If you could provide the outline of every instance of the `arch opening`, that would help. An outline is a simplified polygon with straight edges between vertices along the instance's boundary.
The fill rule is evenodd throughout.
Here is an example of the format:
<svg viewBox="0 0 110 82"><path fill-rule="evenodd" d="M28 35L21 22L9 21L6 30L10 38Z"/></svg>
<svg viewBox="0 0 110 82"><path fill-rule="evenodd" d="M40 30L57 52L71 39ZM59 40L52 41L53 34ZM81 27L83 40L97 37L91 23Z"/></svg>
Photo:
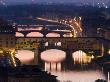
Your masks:
<svg viewBox="0 0 110 82"><path fill-rule="evenodd" d="M15 36L18 37L24 37L24 35L22 33L16 32Z"/></svg>
<svg viewBox="0 0 110 82"><path fill-rule="evenodd" d="M56 49L48 49L50 50L43 51L41 54L41 61L42 59L45 63L45 69L46 71L55 70L53 71L57 70L55 71L61 71L61 62L65 60L66 56L66 53L64 51Z"/></svg>
<svg viewBox="0 0 110 82"><path fill-rule="evenodd" d="M48 49L50 50L43 51L41 54L41 59L46 62L62 62L66 57L66 53L64 51L56 49Z"/></svg>
<svg viewBox="0 0 110 82"><path fill-rule="evenodd" d="M43 37L43 34L39 32L31 32L27 34L27 37Z"/></svg>
<svg viewBox="0 0 110 82"><path fill-rule="evenodd" d="M17 50L17 52L16 57L20 60L22 64L24 64L28 65L33 63L34 57L34 52L33 52L29 50Z"/></svg>
<svg viewBox="0 0 110 82"><path fill-rule="evenodd" d="M82 64L86 64L90 63L93 57L93 55L91 55L91 56L84 52L85 51L79 50L77 51L72 53L72 57L74 61L74 64L79 64L77 63Z"/></svg>
<svg viewBox="0 0 110 82"><path fill-rule="evenodd" d="M48 37L60 37L60 34L56 33L49 33L45 36Z"/></svg>

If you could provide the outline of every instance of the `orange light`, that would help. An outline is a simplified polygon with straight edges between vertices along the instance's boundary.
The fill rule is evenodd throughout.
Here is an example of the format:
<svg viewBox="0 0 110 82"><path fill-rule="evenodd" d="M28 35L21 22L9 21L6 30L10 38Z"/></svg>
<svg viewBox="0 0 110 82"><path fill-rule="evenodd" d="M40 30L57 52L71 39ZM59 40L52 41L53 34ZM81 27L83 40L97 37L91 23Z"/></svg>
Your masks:
<svg viewBox="0 0 110 82"><path fill-rule="evenodd" d="M108 54L110 54L110 50L109 49Z"/></svg>

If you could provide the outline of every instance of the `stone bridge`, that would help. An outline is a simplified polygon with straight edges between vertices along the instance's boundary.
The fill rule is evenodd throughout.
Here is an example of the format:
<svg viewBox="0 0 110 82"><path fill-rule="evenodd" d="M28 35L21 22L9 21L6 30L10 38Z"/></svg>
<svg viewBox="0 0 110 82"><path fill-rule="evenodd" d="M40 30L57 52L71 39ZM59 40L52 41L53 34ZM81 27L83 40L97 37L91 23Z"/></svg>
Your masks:
<svg viewBox="0 0 110 82"><path fill-rule="evenodd" d="M47 37L45 36L49 33L56 33L60 35L60 37L64 37L64 33L65 34L71 33L71 31L61 31L55 30L57 31L53 30L54 31L48 30L28 30L30 31L26 30L28 31L16 31L16 33L19 33L23 34L24 38L25 36L26 38L29 33L34 32L40 33L44 36L42 37Z"/></svg>
<svg viewBox="0 0 110 82"><path fill-rule="evenodd" d="M52 37L54 38L50 37L52 38L37 38L27 37L23 38L21 37L17 37L16 49L21 49L34 50L38 49L38 59L40 59L40 56L41 52L51 49L57 49L65 51L67 54L68 57L70 53L71 56L72 53L76 51L81 50L87 53L92 53L92 55L97 56L105 55L109 50L109 41L102 38L90 37L73 38L58 38L58 37L56 38Z"/></svg>

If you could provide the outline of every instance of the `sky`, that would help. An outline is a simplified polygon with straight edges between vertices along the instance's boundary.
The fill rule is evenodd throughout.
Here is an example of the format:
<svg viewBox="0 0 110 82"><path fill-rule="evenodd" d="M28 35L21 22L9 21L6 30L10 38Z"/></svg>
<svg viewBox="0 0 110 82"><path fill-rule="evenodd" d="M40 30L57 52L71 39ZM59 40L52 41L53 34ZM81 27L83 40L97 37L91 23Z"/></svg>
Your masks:
<svg viewBox="0 0 110 82"><path fill-rule="evenodd" d="M33 2L38 3L43 3L41 2L46 3L44 2L49 3L70 3L74 2L79 3L91 3L92 5L93 1L96 3L97 2L101 3L99 2L103 2L106 3L110 2L110 0L4 0L0 0L1 3L1 1L6 3L7 4L15 4L28 3L35 3Z"/></svg>

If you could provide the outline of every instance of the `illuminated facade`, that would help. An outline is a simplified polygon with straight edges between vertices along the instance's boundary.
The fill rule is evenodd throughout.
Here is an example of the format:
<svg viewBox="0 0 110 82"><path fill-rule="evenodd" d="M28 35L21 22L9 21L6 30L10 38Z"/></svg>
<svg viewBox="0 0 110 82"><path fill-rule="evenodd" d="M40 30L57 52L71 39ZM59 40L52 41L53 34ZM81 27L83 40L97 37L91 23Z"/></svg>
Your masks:
<svg viewBox="0 0 110 82"><path fill-rule="evenodd" d="M15 41L16 43L15 35L13 34L0 34L0 48L2 48L6 50L7 49L15 49Z"/></svg>
<svg viewBox="0 0 110 82"><path fill-rule="evenodd" d="M4 20L0 19L0 52L1 56L0 54L1 57L0 58L5 57L3 58L10 61L7 61L11 63L11 65L17 66L15 64L14 53L15 55L16 42L15 31L13 27L6 22ZM4 62L4 66L6 63L7 62Z"/></svg>
<svg viewBox="0 0 110 82"><path fill-rule="evenodd" d="M16 49L36 49L38 46L39 45L36 38L17 38L16 47Z"/></svg>
<svg viewBox="0 0 110 82"><path fill-rule="evenodd" d="M0 48L2 48L6 50L13 49L15 49L15 44L16 40L15 35L15 31L13 27L3 20L1 18L0 23Z"/></svg>
<svg viewBox="0 0 110 82"><path fill-rule="evenodd" d="M101 53L104 54L106 52L108 52L108 40L106 43L106 40L102 38L92 37L61 37L37 37L26 36L29 34L35 32L43 34L45 36L49 34L50 33L57 33L55 34L62 33L64 35L62 32L66 33L64 32L67 30L72 30L72 28L65 26L66 27L62 28L62 23L54 22L44 19L39 18L39 22L37 23L35 22L31 24L30 23L28 24L27 21L33 20L31 19L27 20L26 22L26 19L22 25L22 20L20 24L19 23L17 28L16 31L11 27L9 26L1 26L1 33L0 37L1 41L0 46L1 44L0 48L4 48L2 49L11 51L11 54L15 54L14 53L15 49L18 50L32 50L30 51L34 52L34 60L36 61L37 57L39 59L38 55L43 51L45 50L52 49L58 49L63 50L67 52L68 51L73 51L82 50L88 52L94 51L93 52L93 54L96 55L101 55ZM15 32L18 32L25 35L23 37L19 36L15 36ZM33 27L32 24L35 25L35 24L39 26L37 26ZM79 28L76 30L81 31L81 29ZM12 59L14 60L13 55L11 55ZM77 21L77 19L72 19L75 21ZM38 27L42 25L44 26L40 27ZM56 28L52 26L57 26ZM68 21L71 22L72 22L72 20ZM27 24L28 25L30 26L28 28ZM61 43L60 44L60 45L57 44ZM33 34L36 35L38 34ZM79 19L81 19L80 17ZM25 25L26 23L27 25ZM60 24L61 26L59 26ZM40 21L41 20L43 21ZM80 21L79 22L80 24ZM57 29L59 30L56 30Z"/></svg>

